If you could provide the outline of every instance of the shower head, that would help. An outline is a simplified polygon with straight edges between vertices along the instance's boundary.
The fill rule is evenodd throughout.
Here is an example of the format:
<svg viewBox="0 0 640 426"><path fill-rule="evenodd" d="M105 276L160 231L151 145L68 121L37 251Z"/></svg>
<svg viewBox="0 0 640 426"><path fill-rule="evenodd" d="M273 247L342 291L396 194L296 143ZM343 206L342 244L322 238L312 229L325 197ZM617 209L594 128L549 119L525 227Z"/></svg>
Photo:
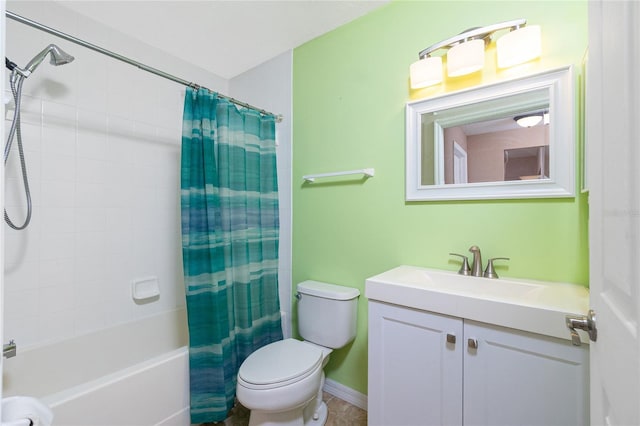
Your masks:
<svg viewBox="0 0 640 426"><path fill-rule="evenodd" d="M74 59L74 57L68 54L54 44L50 44L33 58L25 67L22 71L22 74L26 77L32 73L40 64L46 58L47 54L51 54L50 63L56 66L63 65L72 62Z"/></svg>

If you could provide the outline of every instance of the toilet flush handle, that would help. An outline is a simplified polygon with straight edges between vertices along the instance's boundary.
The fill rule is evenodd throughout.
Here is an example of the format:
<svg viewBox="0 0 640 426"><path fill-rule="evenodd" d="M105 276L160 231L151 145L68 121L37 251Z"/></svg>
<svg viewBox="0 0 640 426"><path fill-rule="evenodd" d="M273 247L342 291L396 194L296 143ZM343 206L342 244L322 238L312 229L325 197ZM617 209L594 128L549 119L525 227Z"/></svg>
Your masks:
<svg viewBox="0 0 640 426"><path fill-rule="evenodd" d="M302 296L302 294L298 292L295 294L295 298L298 300L301 300Z"/></svg>

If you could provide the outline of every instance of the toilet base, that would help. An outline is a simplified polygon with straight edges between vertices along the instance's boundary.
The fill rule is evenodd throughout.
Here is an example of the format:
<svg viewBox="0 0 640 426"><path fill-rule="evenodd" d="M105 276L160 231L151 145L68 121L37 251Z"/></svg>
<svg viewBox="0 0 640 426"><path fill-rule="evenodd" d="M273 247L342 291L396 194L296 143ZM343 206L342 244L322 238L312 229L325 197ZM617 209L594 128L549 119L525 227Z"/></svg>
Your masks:
<svg viewBox="0 0 640 426"><path fill-rule="evenodd" d="M299 409L276 413L272 412L265 412L257 410L251 410L249 422L249 426L304 426L302 419L302 406Z"/></svg>
<svg viewBox="0 0 640 426"><path fill-rule="evenodd" d="M325 402L322 402L320 406L317 410L317 419L312 415L306 416L305 407L300 407L293 410L275 413L256 410L251 410L249 422L249 426L324 426L326 422L328 414L328 409ZM312 405L310 402L307 406Z"/></svg>
<svg viewBox="0 0 640 426"><path fill-rule="evenodd" d="M317 419L315 419L311 415L309 419L305 419L304 426L324 426L326 422L328 415L328 408L325 402L323 400L317 410Z"/></svg>

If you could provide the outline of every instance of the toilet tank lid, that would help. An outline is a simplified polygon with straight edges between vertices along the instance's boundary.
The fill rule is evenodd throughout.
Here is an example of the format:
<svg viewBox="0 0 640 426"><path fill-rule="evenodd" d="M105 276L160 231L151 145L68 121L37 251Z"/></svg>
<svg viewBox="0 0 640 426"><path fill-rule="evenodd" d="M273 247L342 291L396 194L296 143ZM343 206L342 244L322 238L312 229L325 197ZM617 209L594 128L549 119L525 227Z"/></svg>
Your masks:
<svg viewBox="0 0 640 426"><path fill-rule="evenodd" d="M300 293L325 298L336 300L350 300L359 296L360 294L359 290L354 288L341 286L333 284L311 280L307 280L297 284L297 291Z"/></svg>

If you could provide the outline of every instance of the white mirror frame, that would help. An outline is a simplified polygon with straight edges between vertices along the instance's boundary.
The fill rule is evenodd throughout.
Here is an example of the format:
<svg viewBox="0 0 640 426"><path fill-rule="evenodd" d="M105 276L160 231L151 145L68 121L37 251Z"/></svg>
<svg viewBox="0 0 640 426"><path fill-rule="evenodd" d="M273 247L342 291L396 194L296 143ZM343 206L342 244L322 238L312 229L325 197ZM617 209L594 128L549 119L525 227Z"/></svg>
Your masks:
<svg viewBox="0 0 640 426"><path fill-rule="evenodd" d="M569 66L538 74L451 93L436 97L409 102L406 106L406 201L469 200L523 198L554 198L575 196L575 152L576 142L575 135L574 88L573 67ZM421 131L422 115L469 104L482 104L482 102L548 88L549 96L550 132L549 138L550 170L550 179L515 181L425 185L421 185L421 164L422 154ZM441 173L442 163L436 155L435 173ZM435 150L437 154L442 148L438 146L441 142L436 136ZM478 119L482 119L484 114L480 110L477 115ZM442 127L436 123L435 128ZM490 110L486 115L492 115Z"/></svg>

